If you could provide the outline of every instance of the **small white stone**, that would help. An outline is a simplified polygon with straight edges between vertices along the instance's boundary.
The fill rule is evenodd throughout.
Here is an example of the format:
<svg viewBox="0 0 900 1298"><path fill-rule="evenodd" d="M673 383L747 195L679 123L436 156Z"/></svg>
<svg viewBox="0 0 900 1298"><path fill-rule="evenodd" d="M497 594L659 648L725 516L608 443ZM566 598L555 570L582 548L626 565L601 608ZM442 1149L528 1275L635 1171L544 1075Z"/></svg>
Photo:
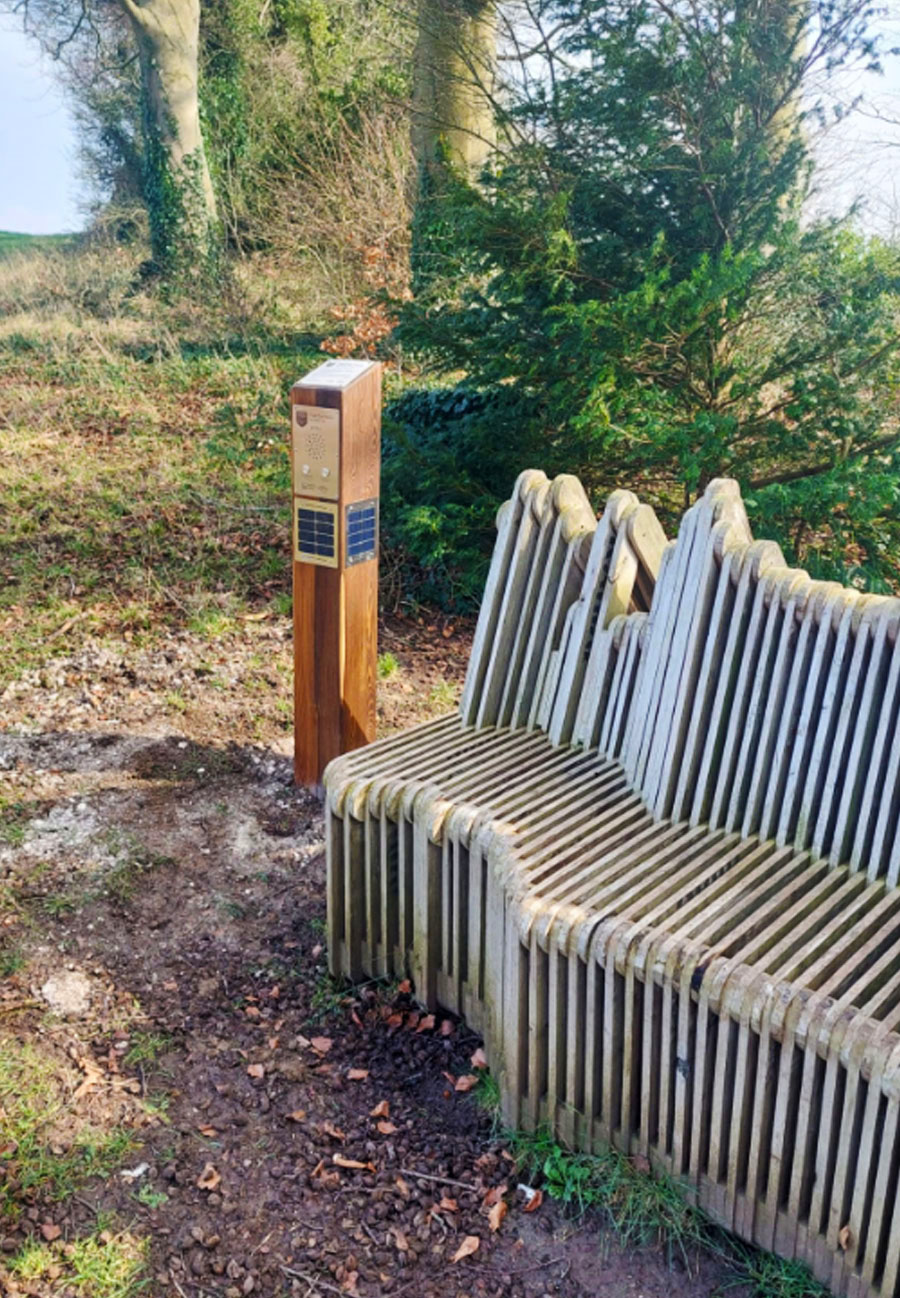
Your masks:
<svg viewBox="0 0 900 1298"><path fill-rule="evenodd" d="M84 1014L88 1011L91 1001L91 982L83 973L76 970L54 975L47 979L40 992L52 1010L64 1016L76 1017Z"/></svg>

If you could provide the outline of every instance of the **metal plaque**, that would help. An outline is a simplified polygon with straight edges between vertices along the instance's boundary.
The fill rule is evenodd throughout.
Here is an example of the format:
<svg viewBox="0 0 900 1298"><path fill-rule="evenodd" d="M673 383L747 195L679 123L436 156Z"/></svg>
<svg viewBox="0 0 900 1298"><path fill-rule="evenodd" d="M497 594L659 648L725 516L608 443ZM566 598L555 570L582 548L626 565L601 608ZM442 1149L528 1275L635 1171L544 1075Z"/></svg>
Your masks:
<svg viewBox="0 0 900 1298"><path fill-rule="evenodd" d="M340 414L338 410L297 404L293 406L292 427L294 490L295 494L327 500L338 500L340 484Z"/></svg>

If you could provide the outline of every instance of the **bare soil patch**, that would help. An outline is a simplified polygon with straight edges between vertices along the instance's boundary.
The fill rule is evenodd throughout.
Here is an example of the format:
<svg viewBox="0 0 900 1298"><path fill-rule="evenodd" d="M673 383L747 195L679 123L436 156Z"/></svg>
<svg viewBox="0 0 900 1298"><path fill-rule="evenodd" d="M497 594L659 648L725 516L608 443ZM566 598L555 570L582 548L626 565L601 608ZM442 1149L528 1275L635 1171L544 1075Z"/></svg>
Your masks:
<svg viewBox="0 0 900 1298"><path fill-rule="evenodd" d="M289 625L259 622L216 642L181 631L142 649L126 642L90 643L20 679L4 695L0 755L0 954L0 1052L40 1051L47 1081L59 1099L56 1119L40 1136L61 1166L85 1131L121 1133L110 1162L69 1184L22 1182L26 1151L0 1143L0 1249L11 1258L32 1235L59 1249L103 1225L147 1244L147 1293L172 1298L406 1294L414 1298L507 1295L511 1298L709 1298L727 1277L710 1258L668 1259L652 1248L625 1254L591 1218L571 1218L548 1200L529 1214L519 1171L473 1091L455 1085L470 1075L478 1038L452 1016L423 1016L406 984L340 989L326 976L324 828L320 803L293 784L283 700L289 699ZM384 628L382 645L399 665L382 685L379 722L385 731L446 710L461 680L471 628L448 623L394 622ZM0 1293L59 1293L54 1280L29 1281L0 1265ZM488 1211L502 1197L508 1209L495 1231Z"/></svg>

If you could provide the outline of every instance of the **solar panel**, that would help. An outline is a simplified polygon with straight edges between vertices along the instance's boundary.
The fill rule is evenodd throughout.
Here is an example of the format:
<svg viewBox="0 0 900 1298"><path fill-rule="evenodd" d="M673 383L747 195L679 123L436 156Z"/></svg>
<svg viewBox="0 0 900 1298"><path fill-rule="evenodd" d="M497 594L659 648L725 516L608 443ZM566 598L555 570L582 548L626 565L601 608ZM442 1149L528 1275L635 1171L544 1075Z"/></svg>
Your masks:
<svg viewBox="0 0 900 1298"><path fill-rule="evenodd" d="M296 508L295 551L297 561L332 567L337 567L337 541L336 534L337 512L334 506L319 506L307 501L297 501Z"/></svg>
<svg viewBox="0 0 900 1298"><path fill-rule="evenodd" d="M375 558L377 553L378 513L377 499L371 499L346 506L346 565L348 566Z"/></svg>

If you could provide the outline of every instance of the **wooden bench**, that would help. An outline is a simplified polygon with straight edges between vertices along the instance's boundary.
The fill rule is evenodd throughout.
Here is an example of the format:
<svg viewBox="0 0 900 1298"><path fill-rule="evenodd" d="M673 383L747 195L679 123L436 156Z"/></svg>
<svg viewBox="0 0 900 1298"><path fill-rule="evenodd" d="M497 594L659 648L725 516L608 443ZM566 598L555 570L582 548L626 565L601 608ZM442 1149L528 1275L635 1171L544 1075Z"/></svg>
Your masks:
<svg viewBox="0 0 900 1298"><path fill-rule="evenodd" d="M900 601L861 594L786 567L777 545L752 540L736 484L716 480L684 517L676 542L666 544L653 514L629 493L615 493L596 524L575 481L525 474L498 519L498 538L459 714L340 759L328 769L329 921L333 968L351 977L412 971L420 998L458 1011L483 1032L508 1122L529 1125L546 1120L568 1143L586 1150L609 1142L675 1175L712 1215L750 1241L805 1260L836 1293L900 1296L900 687Z"/></svg>

